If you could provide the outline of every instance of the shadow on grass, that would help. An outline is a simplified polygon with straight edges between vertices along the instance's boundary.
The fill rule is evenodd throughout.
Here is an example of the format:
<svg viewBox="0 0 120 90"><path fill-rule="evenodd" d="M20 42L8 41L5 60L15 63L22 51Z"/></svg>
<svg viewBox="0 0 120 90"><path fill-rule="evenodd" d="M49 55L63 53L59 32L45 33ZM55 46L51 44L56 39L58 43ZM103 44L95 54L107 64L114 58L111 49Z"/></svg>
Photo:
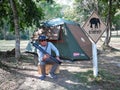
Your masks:
<svg viewBox="0 0 120 90"><path fill-rule="evenodd" d="M90 89L86 84L82 82L78 82L78 80L74 78L74 75L76 74L66 71L68 70L62 70L60 74L58 74L58 78L56 79L52 79L49 77L45 77L47 78L43 81L46 81L43 83L47 82L51 82L55 84L52 85L60 86L63 87L68 90L89 90ZM24 73L19 72L15 70L11 70L10 72L15 75L20 75L24 80L29 77L29 78L38 79L39 81L39 76L31 75ZM53 90L53 87L49 87L49 90ZM46 89L48 89L47 87Z"/></svg>
<svg viewBox="0 0 120 90"><path fill-rule="evenodd" d="M97 77L93 77L93 72L90 70L86 72L70 72L66 70L62 70L60 73L59 75L58 73L58 79L52 79L48 77L45 80L45 81L54 83L55 84L56 84L65 88L68 90L94 90L98 89L105 90L119 90L120 86L119 87L120 83L119 80L120 78L117 76L115 76L108 72L104 70L100 70L98 75ZM38 79L40 78L37 76L27 74L16 71L17 70L12 70L11 73L16 75L16 74L24 77L24 78L28 77ZM49 88L50 90L54 88ZM92 86L97 86L95 87Z"/></svg>

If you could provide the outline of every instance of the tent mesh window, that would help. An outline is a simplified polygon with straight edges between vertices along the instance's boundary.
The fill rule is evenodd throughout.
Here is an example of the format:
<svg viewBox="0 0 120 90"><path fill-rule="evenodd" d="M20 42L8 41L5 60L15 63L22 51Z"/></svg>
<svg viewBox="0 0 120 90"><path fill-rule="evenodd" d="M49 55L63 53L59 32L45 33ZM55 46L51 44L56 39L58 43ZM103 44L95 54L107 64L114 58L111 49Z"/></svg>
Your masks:
<svg viewBox="0 0 120 90"><path fill-rule="evenodd" d="M58 40L59 39L60 27L61 26L53 26L55 27L51 27L47 30L46 30L45 34L48 36L49 40Z"/></svg>

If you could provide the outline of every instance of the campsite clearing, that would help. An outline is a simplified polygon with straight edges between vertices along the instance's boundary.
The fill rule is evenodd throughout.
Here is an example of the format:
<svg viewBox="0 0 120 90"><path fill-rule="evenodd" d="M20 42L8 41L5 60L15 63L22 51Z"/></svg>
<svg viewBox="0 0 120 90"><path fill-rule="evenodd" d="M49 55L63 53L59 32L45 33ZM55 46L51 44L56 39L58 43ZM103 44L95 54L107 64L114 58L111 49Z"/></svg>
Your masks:
<svg viewBox="0 0 120 90"><path fill-rule="evenodd" d="M95 78L93 77L92 68L92 60L88 61L78 61L72 62L68 61L64 61L60 67L60 72L58 75L58 79L55 80L48 77L43 81L39 80L39 75L37 71L37 66L34 65L33 56L34 55L24 53L24 50L26 46L28 41L21 41L21 45L22 53L21 62L20 60L19 65L15 64L15 60L14 57L5 58L1 57L0 60L1 62L6 64L7 66L0 64L3 66L1 67L0 68L0 89L3 90L119 90L120 88L120 46L119 41L120 43L120 38L115 38L113 37L110 44L112 47L117 48L113 50L109 50L103 51L100 46L103 42L100 40L97 45L99 50L98 59L99 73L97 78ZM10 47L14 47L14 43L10 45L12 46ZM2 48L3 52L5 48ZM1 45L3 45L2 43L0 46L1 49ZM11 43L9 41L7 42Z"/></svg>

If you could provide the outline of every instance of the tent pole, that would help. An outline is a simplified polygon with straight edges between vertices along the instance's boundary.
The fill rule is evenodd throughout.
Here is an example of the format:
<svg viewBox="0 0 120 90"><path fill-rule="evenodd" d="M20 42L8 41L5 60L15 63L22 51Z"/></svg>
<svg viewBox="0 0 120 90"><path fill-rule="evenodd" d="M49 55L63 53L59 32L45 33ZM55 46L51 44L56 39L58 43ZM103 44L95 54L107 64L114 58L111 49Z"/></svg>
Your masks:
<svg viewBox="0 0 120 90"><path fill-rule="evenodd" d="M92 45L92 49L93 61L93 73L94 77L97 77L98 73L98 67L97 54L97 48L95 43L93 41Z"/></svg>

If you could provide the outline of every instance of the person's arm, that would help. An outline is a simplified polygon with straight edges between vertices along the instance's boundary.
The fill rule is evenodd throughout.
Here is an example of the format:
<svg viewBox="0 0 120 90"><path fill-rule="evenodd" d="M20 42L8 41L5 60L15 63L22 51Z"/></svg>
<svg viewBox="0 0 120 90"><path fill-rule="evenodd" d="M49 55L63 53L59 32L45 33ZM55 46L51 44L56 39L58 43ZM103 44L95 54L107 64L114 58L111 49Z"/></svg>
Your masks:
<svg viewBox="0 0 120 90"><path fill-rule="evenodd" d="M56 55L56 59L60 61L61 62L62 62L60 58L59 51L52 43L50 43L51 45L52 50L54 51Z"/></svg>
<svg viewBox="0 0 120 90"><path fill-rule="evenodd" d="M37 49L38 61L41 62L43 57L41 52L39 52L41 51Z"/></svg>
<svg viewBox="0 0 120 90"><path fill-rule="evenodd" d="M59 52L57 48L51 43L50 42L51 46L51 48L55 53L57 58L58 56L59 58Z"/></svg>

